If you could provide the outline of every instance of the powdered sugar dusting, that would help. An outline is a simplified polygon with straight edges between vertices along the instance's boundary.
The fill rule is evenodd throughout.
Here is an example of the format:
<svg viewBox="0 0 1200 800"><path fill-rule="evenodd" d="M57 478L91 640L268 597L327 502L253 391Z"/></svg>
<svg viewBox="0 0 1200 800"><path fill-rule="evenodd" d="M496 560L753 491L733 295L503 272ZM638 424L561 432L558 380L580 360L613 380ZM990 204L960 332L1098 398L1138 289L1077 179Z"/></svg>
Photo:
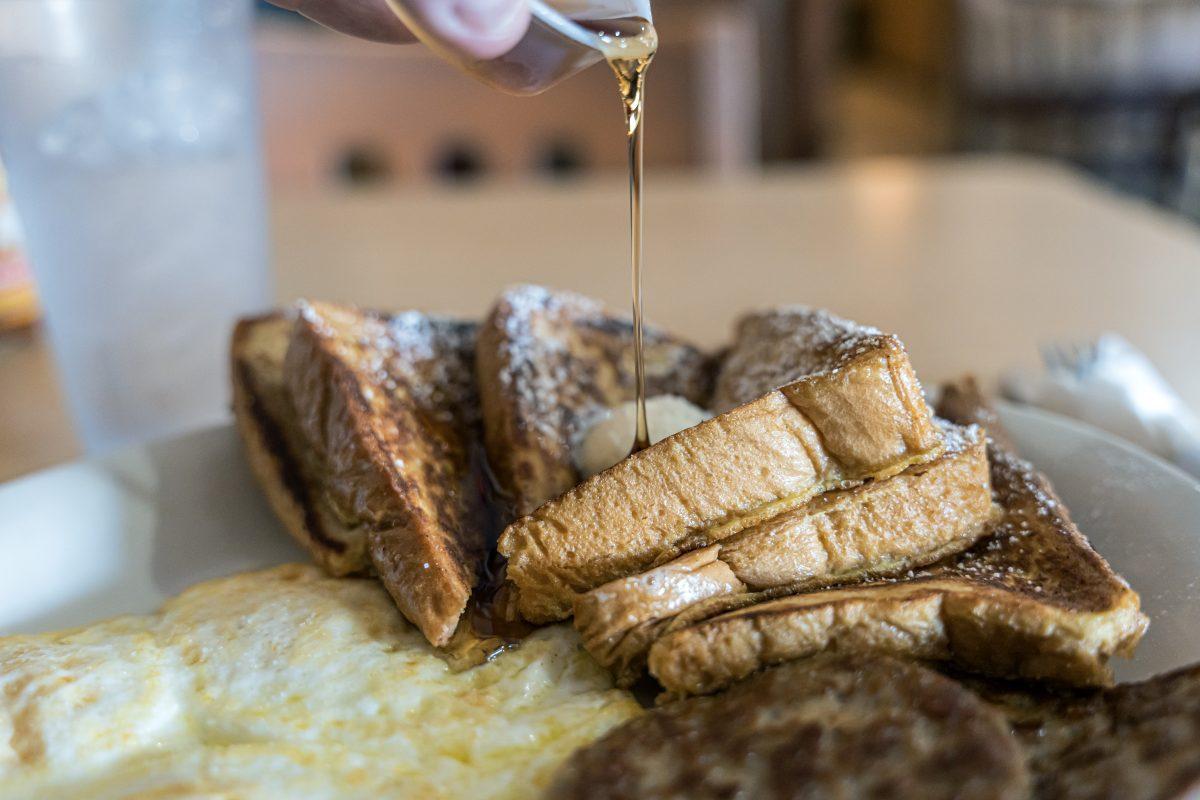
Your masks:
<svg viewBox="0 0 1200 800"><path fill-rule="evenodd" d="M337 341L342 347L351 349L352 362L367 380L358 387L369 402L377 390L393 395L400 393L426 413L447 423L457 420L472 423L478 419L474 369L475 324L444 316L412 311L392 315L343 309L335 306L300 303L298 313L319 335Z"/></svg>
<svg viewBox="0 0 1200 800"><path fill-rule="evenodd" d="M474 346L476 335L476 325L445 316L411 311L380 319L385 330L379 341L388 354L388 365L376 377L387 382L394 375L407 371L409 390L415 400L427 410L446 419L457 413L474 422L477 416L476 388L474 374Z"/></svg>
<svg viewBox="0 0 1200 800"><path fill-rule="evenodd" d="M518 417L525 427L540 436L555 440L562 436L567 409L574 404L563 394L577 389L572 380L569 360L570 346L551 321L576 319L603 314L603 307L594 300L572 292L554 291L535 285L519 285L506 290L500 299L493 322L501 327L498 379L502 393L512 398L518 410Z"/></svg>
<svg viewBox="0 0 1200 800"><path fill-rule="evenodd" d="M960 426L937 417L936 421L946 448L945 455L951 455L960 453L982 442L985 435L979 425Z"/></svg>
<svg viewBox="0 0 1200 800"><path fill-rule="evenodd" d="M979 581L1075 607L1102 609L1111 599L1107 593L1117 579L1070 520L1044 478L1032 464L1000 448L989 447L993 485L1005 513L988 538L948 562L930 568L925 574L937 578L954 576Z"/></svg>
<svg viewBox="0 0 1200 800"><path fill-rule="evenodd" d="M498 379L502 394L512 399L518 424L557 447L569 448L582 423L615 404L625 401L632 391L632 326L628 321L609 314L601 303L573 292L552 290L532 284L510 287L501 297L490 323L499 327ZM705 359L699 352L654 330L645 331L647 380L651 394L676 393L694 401L705 399Z"/></svg>
<svg viewBox="0 0 1200 800"><path fill-rule="evenodd" d="M1034 466L1001 448L989 447L993 486L1004 513L989 534L969 549L927 567L864 584L843 584L843 588L861 588L919 581L952 581L963 585L984 584L1059 605L1091 611L1104 611L1123 585L1065 514L1065 510ZM983 434L977 426L956 429L943 423L942 430L951 437L965 439Z"/></svg>
<svg viewBox="0 0 1200 800"><path fill-rule="evenodd" d="M836 369L850 359L878 345L884 334L876 328L862 325L836 316L824 310L798 306L786 306L752 314L742 318L738 324L735 345L726 358L719 373L713 405L715 410L723 411L751 401L771 391L807 375Z"/></svg>

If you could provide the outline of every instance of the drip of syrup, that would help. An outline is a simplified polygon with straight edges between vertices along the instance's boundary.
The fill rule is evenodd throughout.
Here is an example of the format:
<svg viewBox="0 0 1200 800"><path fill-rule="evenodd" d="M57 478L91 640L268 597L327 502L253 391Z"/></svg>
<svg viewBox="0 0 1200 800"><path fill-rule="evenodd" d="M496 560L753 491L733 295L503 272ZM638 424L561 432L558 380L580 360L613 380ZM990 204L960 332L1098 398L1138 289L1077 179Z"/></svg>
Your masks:
<svg viewBox="0 0 1200 800"><path fill-rule="evenodd" d="M441 653L454 671L461 671L491 661L502 653L516 648L536 628L523 620L517 609L515 590L506 580L506 563L502 556L493 551L486 563L481 579L473 591L464 614L451 640Z"/></svg>
<svg viewBox="0 0 1200 800"><path fill-rule="evenodd" d="M627 124L629 177L632 306L634 329L636 429L631 454L646 449L650 444L647 418L643 334L642 260L643 248L643 119L645 96L645 74L656 52L658 43L656 31L649 21L639 18L611 19L585 23L599 35L604 54L617 78Z"/></svg>

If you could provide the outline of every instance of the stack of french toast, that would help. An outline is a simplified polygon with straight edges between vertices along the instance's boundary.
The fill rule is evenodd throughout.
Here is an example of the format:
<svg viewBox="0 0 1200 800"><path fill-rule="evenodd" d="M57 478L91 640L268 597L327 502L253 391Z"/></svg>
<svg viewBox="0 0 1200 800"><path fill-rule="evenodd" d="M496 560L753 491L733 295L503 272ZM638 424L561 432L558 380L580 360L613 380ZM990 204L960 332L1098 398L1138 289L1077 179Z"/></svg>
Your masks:
<svg viewBox="0 0 1200 800"><path fill-rule="evenodd" d="M827 665L838 659L897 659L935 663L964 675L1099 688L1110 683L1109 656L1129 656L1148 626L1137 595L1088 543L1043 475L1019 456L970 381L947 387L935 417L899 338L818 310L791 306L750 314L739 321L732 344L714 356L660 331L648 331L645 348L648 396L674 396L699 412L690 427L655 431L655 444L628 455L628 443L593 475L580 461L582 445L634 395L632 325L588 298L534 286L507 290L479 324L415 312L387 314L316 302L239 323L233 339L235 410L250 461L275 511L293 536L333 575L374 574L433 646L448 649L461 636L492 637L505 625L543 625L573 618L585 648L624 685L656 680L662 702L717 693L785 661Z"/></svg>

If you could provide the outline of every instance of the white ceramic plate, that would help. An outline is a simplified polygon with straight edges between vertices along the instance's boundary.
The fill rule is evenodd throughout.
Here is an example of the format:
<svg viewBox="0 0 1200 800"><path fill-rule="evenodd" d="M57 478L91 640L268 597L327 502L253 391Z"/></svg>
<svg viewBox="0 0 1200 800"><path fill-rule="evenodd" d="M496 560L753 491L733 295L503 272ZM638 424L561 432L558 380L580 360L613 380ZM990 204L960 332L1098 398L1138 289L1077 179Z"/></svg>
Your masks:
<svg viewBox="0 0 1200 800"><path fill-rule="evenodd" d="M306 558L275 522L246 466L233 428L218 428L125 452L106 459L73 463L0 486L0 634L49 630L77 625L122 613L149 611L193 583L238 571ZM1200 660L1200 638L1193 634L1200 622L1200 485L1172 466L1085 425L1043 412L1004 406L1001 414L1023 454L1047 473L1094 545L1140 594L1153 623L1134 660L1114 664L1121 680L1137 679Z"/></svg>
<svg viewBox="0 0 1200 800"><path fill-rule="evenodd" d="M286 535L259 492L232 427L220 427L129 450L108 458L71 463L0 485L0 634L51 630L73 626L124 613L150 611L194 582L307 557Z"/></svg>

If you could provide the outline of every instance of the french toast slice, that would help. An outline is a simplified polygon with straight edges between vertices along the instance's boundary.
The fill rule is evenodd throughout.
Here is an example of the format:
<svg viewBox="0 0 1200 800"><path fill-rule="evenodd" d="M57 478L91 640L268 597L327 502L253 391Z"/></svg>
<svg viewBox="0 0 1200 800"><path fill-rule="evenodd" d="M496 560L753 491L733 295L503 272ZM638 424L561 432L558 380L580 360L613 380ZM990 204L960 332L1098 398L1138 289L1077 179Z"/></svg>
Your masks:
<svg viewBox="0 0 1200 800"><path fill-rule="evenodd" d="M343 520L367 528L367 552L372 567L405 616L437 647L448 643L478 578L486 548L487 508L482 472L481 421L473 364L476 325L412 311L395 315L373 314L326 304L305 304L300 310L284 362L284 379L310 453L325 471L325 497Z"/></svg>
<svg viewBox="0 0 1200 800"><path fill-rule="evenodd" d="M1027 463L1001 448L989 446L992 486L1004 514L993 532L970 549L899 579L852 584L760 602L762 596L746 595L739 600L715 599L708 608L690 609L649 649L648 668L671 695L709 694L767 665L804 658L826 651L888 653L954 664L966 670L999 677L1043 679L1070 685L1105 685L1111 681L1108 656L1130 654L1147 627L1138 596L1091 547L1044 476Z"/></svg>
<svg viewBox="0 0 1200 800"><path fill-rule="evenodd" d="M587 650L598 663L612 671L618 686L632 686L643 673L648 650L673 619L688 608L713 598L744 595L749 589L720 557L720 544L714 544L685 554L665 564L626 578L620 578L577 596L574 605L574 623Z"/></svg>
<svg viewBox="0 0 1200 800"><path fill-rule="evenodd" d="M1026 755L1032 778L1033 800L1100 800L1111 797L1126 800L1180 800L1200 794L1200 665L1194 665L1144 681L1100 690L1060 690L972 681L966 684L1005 715Z"/></svg>
<svg viewBox="0 0 1200 800"><path fill-rule="evenodd" d="M889 479L822 494L805 505L721 541L634 576L614 580L577 597L574 606L575 625L592 657L615 672L620 683L631 683L643 671L647 649L677 615L690 606L710 598L771 590L788 594L870 576L889 576L928 564L972 546L996 521L1000 510L993 502L984 434L979 427L963 428L942 422L941 427L948 447L936 460L912 467Z"/></svg>
<svg viewBox="0 0 1200 800"><path fill-rule="evenodd" d="M235 387L242 372L238 421L254 468L288 530L335 574L370 571L378 575L406 618L434 645L443 646L449 641L479 574L488 523L482 475L480 415L473 373L475 324L410 312L390 316L322 303L302 304L289 326L284 353L280 353L281 318L243 322L234 338Z"/></svg>
<svg viewBox="0 0 1200 800"><path fill-rule="evenodd" d="M332 575L341 576L369 571L364 528L344 525L322 496L321 476L310 469L305 457L307 447L295 421L295 415L284 384L283 364L294 323L294 314L279 312L238 320L231 340L231 373L235 422L249 463L273 511L290 534L307 550L316 563Z"/></svg>
<svg viewBox="0 0 1200 800"><path fill-rule="evenodd" d="M709 420L667 438L588 479L508 526L500 538L499 551L508 558L508 578L517 586L520 612L532 622L549 622L569 616L576 595L694 549L707 546L806 504L813 496L871 479L880 480L937 457L944 445L900 339L817 310L790 309L785 321L767 331L746 321L717 378L718 402L745 402ZM768 372L751 368L748 355L763 349L787 347L802 351ZM790 336L761 343L786 326Z"/></svg>
<svg viewBox="0 0 1200 800"><path fill-rule="evenodd" d="M490 467L515 516L522 516L576 485L583 478L573 460L571 450L590 421L605 410L634 399L635 384L632 323L607 312L599 302L574 293L521 284L503 292L480 328L477 347L477 369ZM711 384L711 363L698 349L650 328L643 336L648 397L667 393L681 396L700 407L706 406Z"/></svg>

